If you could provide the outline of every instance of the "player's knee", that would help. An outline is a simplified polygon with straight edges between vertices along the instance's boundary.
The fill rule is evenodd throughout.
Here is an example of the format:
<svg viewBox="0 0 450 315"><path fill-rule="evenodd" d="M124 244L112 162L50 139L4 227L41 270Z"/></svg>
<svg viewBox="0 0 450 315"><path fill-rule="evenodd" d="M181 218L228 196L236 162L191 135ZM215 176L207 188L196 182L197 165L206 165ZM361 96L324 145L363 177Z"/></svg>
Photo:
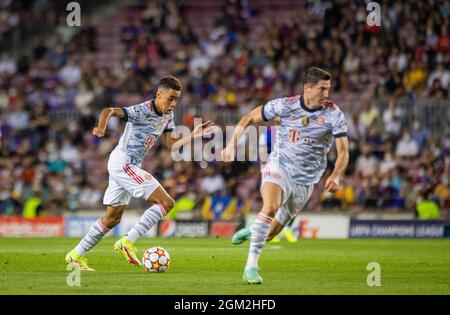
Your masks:
<svg viewBox="0 0 450 315"><path fill-rule="evenodd" d="M274 216L276 212L279 207L275 204L264 204L263 207L262 212L267 215L271 217L275 217Z"/></svg>

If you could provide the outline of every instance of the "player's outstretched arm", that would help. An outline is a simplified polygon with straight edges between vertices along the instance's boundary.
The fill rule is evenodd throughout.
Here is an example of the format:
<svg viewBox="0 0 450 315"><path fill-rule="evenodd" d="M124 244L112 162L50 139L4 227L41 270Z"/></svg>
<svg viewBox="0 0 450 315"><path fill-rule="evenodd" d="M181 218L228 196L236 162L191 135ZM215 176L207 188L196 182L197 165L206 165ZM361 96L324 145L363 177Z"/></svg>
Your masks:
<svg viewBox="0 0 450 315"><path fill-rule="evenodd" d="M260 124L264 122L263 118L262 111L263 106L258 106L251 111L243 117L241 119L234 130L233 134L225 149L224 148L221 153L223 162L230 162L234 160L236 149L237 143L239 139L244 132L245 128L252 124Z"/></svg>
<svg viewBox="0 0 450 315"><path fill-rule="evenodd" d="M105 133L107 124L110 118L110 117L114 116L117 117L122 118L126 115L124 115L124 110L121 108L105 108L107 109L103 109L100 115L97 127L94 127L92 134L98 137L103 137Z"/></svg>
<svg viewBox="0 0 450 315"><path fill-rule="evenodd" d="M164 133L164 143L167 149L172 150L177 150L185 144L189 142L195 138L200 137L207 136L211 134L214 122L210 121L206 121L206 122L200 125L196 126L193 130L190 135L182 138L174 137L171 132Z"/></svg>
<svg viewBox="0 0 450 315"><path fill-rule="evenodd" d="M337 155L338 155L333 172L327 179L325 184L325 188L328 192L332 192L332 193L336 192L338 188L341 175L343 174L347 166L349 158L348 143L348 138L346 136L342 137L336 138L336 143Z"/></svg>

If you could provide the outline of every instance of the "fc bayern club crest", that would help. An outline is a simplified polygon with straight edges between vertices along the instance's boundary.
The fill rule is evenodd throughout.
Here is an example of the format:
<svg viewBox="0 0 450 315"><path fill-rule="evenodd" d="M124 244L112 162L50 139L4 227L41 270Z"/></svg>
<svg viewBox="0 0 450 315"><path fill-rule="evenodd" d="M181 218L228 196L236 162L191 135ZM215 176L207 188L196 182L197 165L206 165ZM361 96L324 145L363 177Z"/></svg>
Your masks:
<svg viewBox="0 0 450 315"><path fill-rule="evenodd" d="M301 121L303 125L303 126L307 126L309 124L309 120L310 120L309 116L303 116L301 117Z"/></svg>

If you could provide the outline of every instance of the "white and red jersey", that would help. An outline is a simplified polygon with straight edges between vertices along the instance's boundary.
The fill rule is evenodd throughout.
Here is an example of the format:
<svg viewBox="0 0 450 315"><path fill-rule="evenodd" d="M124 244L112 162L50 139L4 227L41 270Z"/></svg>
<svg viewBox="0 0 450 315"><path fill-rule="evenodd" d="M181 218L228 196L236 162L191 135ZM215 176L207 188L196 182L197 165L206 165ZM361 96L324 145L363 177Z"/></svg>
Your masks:
<svg viewBox="0 0 450 315"><path fill-rule="evenodd" d="M263 119L267 121L273 119L277 116L281 118L281 124L276 127L276 138L274 148L270 155L268 163L270 168L277 167L281 168L291 178L294 183L304 185L314 184L319 181L327 166L327 154L332 146L335 138L347 135L347 124L343 113L336 105L331 102L327 101L323 107L315 110L308 109L304 103L303 96L298 95L292 97L280 98L272 100L265 104L262 111Z"/></svg>
<svg viewBox="0 0 450 315"><path fill-rule="evenodd" d="M154 100L150 100L136 105L122 108L125 116L124 118L127 122L123 133L115 150L120 152L120 155L126 156L131 164L141 165L144 159L146 152L150 149L163 133L172 131L175 127L173 120L174 116L172 112L165 114L159 112L154 104Z"/></svg>

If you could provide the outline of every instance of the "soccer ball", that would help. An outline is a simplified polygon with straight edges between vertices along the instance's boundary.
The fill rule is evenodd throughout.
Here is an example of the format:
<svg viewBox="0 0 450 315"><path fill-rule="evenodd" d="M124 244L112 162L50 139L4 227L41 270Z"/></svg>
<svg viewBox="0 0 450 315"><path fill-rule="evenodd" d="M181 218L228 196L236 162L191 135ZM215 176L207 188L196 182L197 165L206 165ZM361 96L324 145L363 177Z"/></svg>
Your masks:
<svg viewBox="0 0 450 315"><path fill-rule="evenodd" d="M142 258L142 263L145 269L149 272L165 272L169 268L170 262L170 256L168 252L163 248L159 246L155 246L145 251Z"/></svg>

